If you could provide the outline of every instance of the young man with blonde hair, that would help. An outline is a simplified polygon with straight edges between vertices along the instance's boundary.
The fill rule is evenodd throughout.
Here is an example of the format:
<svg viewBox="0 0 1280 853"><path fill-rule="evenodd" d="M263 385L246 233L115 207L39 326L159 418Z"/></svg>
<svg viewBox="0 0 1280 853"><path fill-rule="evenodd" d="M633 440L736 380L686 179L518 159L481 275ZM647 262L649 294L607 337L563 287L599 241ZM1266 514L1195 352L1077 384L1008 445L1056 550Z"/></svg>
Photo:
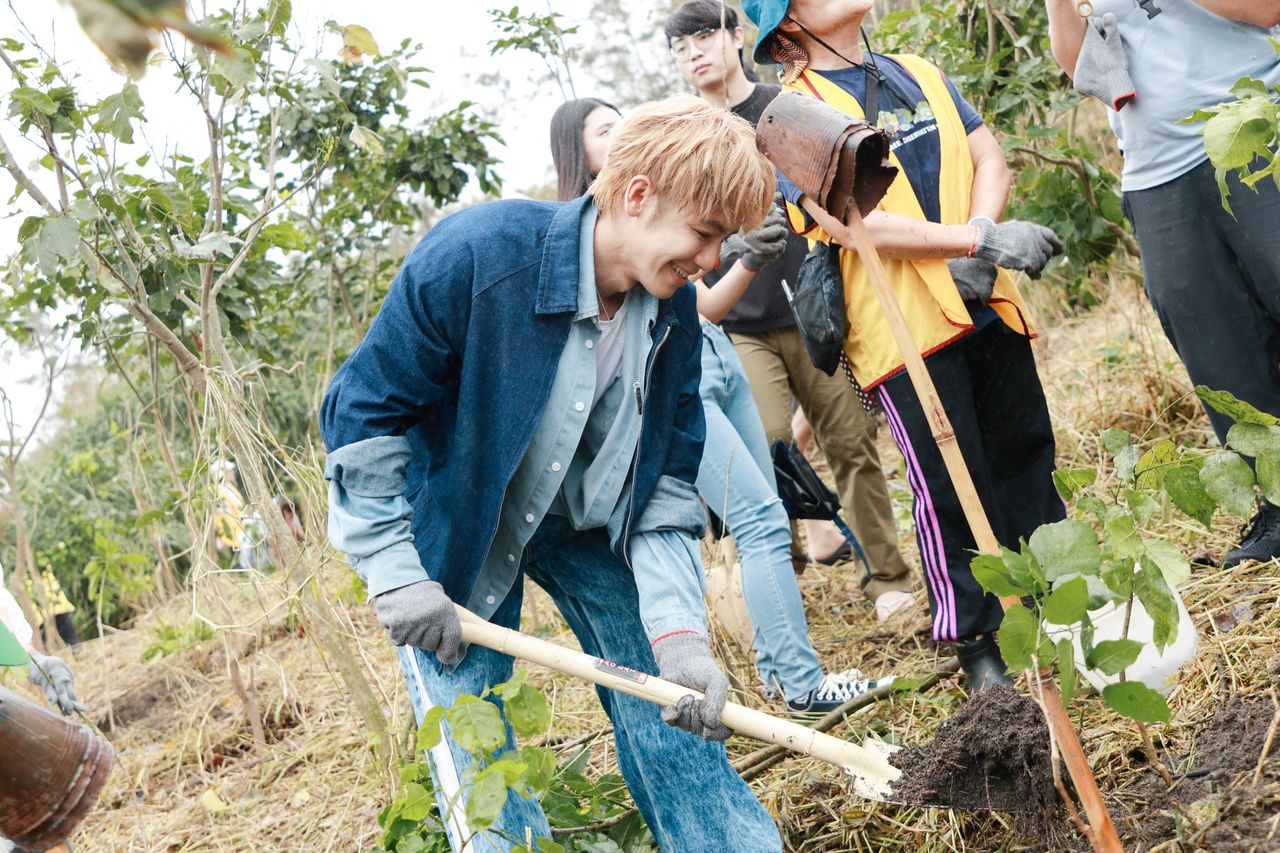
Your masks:
<svg viewBox="0 0 1280 853"><path fill-rule="evenodd" d="M774 190L773 170L757 151L749 124L687 95L639 108L613 130L610 157L587 196L568 204L503 200L463 210L436 224L406 260L366 338L335 375L320 414L330 483L330 538L366 580L380 621L398 649L417 715L510 677L512 658L462 644L454 602L497 624L517 628L525 576L547 590L586 652L703 692L666 709L604 689L598 694L614 725L618 762L638 807L663 850L780 850L777 831L767 813L730 766L721 742L730 733L719 721L728 683L708 650L699 549L704 517L694 486L705 432L699 389L701 333L689 276L716 263L722 238L762 222ZM470 757L455 745L446 725L445 740L430 753L442 810L455 850L471 836L458 795ZM467 849L506 849L551 833L537 800L511 795L497 824Z"/></svg>

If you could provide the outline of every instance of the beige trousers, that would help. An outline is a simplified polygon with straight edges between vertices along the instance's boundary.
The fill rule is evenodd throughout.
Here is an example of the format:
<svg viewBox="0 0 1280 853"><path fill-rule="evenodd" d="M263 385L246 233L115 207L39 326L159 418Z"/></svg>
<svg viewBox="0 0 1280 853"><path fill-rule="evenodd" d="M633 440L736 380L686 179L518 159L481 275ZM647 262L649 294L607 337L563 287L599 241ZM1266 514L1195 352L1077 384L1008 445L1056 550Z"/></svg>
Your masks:
<svg viewBox="0 0 1280 853"><path fill-rule="evenodd" d="M896 527L876 445L877 420L867 413L842 371L829 377L812 365L797 327L791 327L763 333L734 333L730 335L742 360L770 443L775 439L792 440L790 397L796 397L813 427L814 436L834 476L844 518L861 543L871 567L871 577L864 582L864 592L872 601L882 593L894 590L911 591L910 568L898 548Z"/></svg>

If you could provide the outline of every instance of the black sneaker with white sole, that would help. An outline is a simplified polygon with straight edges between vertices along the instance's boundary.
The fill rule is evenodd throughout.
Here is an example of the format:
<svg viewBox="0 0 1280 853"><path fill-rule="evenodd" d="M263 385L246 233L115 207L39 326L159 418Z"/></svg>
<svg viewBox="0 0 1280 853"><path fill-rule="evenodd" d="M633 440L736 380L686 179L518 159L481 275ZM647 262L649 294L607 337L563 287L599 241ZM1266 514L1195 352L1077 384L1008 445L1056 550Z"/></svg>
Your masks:
<svg viewBox="0 0 1280 853"><path fill-rule="evenodd" d="M786 705L791 716L799 718L817 718L833 711L849 701L877 687L892 683L894 676L886 676L876 680L865 679L857 668L825 675L821 684L816 688L803 696L793 700L787 700Z"/></svg>
<svg viewBox="0 0 1280 853"><path fill-rule="evenodd" d="M1280 556L1280 508L1266 501L1261 501L1255 515L1243 529L1241 542L1223 557L1222 568L1230 568L1246 560L1265 562Z"/></svg>

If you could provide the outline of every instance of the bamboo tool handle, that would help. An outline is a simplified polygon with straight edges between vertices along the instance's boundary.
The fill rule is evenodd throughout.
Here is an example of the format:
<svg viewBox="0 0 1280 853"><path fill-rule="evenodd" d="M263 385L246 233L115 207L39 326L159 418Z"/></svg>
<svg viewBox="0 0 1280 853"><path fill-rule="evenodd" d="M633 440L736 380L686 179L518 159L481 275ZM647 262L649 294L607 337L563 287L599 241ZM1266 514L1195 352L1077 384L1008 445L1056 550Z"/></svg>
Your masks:
<svg viewBox="0 0 1280 853"><path fill-rule="evenodd" d="M462 627L464 641L535 663L656 704L673 706L682 696L691 695L701 699L701 694L689 688L484 621L460 605L455 605ZM870 798L886 799L891 784L901 773L887 761L882 753L729 701L721 714L721 722L737 733L838 765L854 775L859 793Z"/></svg>
<svg viewBox="0 0 1280 853"><path fill-rule="evenodd" d="M878 254L870 240L861 216L852 208L852 219L848 225L840 222L806 196L801 199L804 209L831 237L845 247L854 249L860 256L896 343L903 356L905 368L919 397L934 438L942 455L979 550L984 553L999 554L999 546L935 387L919 353L919 349L893 292ZM1015 596L1001 600L1007 606L1019 602Z"/></svg>
<svg viewBox="0 0 1280 853"><path fill-rule="evenodd" d="M906 369L930 423L936 441L980 552L998 555L999 547L937 393L892 289L882 263L857 209L851 206L849 224L842 223L806 196L801 198L802 205L819 226L843 246L858 252L902 356ZM1065 713L1056 683L1051 677L1039 680L1043 691L1043 708L1086 814L1094 836L1091 840L1099 853L1123 853L1123 849L1075 730ZM1010 595L1000 599L1006 609L1020 600ZM1036 673L1028 672L1028 679L1039 678Z"/></svg>

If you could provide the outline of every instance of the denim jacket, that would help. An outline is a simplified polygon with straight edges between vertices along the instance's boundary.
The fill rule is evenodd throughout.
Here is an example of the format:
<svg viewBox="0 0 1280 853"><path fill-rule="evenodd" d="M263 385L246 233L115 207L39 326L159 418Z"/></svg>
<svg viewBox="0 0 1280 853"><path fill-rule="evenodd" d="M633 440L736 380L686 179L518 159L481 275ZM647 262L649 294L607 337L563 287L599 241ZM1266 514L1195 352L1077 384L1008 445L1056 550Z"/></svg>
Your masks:
<svg viewBox="0 0 1280 853"><path fill-rule="evenodd" d="M468 602L495 532L505 492L546 408L558 363L578 307L579 225L588 198L567 204L507 200L469 208L438 222L407 258L366 338L336 373L321 408L321 429L331 453L325 476L353 495L401 500L413 534L386 548L384 530L346 537L343 546L375 595L429 577L440 582L453 601ZM672 530L700 537L703 518L694 487L705 430L699 393L701 340L692 287L685 287L660 305L650 336L654 343L645 365L641 426L626 510L609 530L613 552L630 565L629 545L638 532Z"/></svg>

